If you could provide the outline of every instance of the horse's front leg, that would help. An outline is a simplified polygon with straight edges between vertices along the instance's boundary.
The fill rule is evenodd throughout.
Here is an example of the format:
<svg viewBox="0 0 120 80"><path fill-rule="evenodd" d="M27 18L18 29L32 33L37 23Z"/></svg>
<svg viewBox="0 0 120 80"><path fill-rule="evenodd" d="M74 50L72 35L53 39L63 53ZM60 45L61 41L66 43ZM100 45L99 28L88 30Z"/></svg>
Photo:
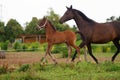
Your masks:
<svg viewBox="0 0 120 80"><path fill-rule="evenodd" d="M89 44L87 44L88 51L90 55L94 60L98 65L98 60L96 58L92 53L92 50L90 42Z"/></svg>
<svg viewBox="0 0 120 80"><path fill-rule="evenodd" d="M51 55L51 51L53 44L48 44L48 50L47 51L49 55L55 64L57 64L57 62L55 58L53 58L55 57Z"/></svg>
<svg viewBox="0 0 120 80"><path fill-rule="evenodd" d="M41 61L44 63L46 63L46 57L49 52L49 47L48 45L44 56L45 57L42 57Z"/></svg>
<svg viewBox="0 0 120 80"><path fill-rule="evenodd" d="M70 63L69 62L71 55L72 49L70 45L67 45L68 51L68 57L66 61L66 63Z"/></svg>

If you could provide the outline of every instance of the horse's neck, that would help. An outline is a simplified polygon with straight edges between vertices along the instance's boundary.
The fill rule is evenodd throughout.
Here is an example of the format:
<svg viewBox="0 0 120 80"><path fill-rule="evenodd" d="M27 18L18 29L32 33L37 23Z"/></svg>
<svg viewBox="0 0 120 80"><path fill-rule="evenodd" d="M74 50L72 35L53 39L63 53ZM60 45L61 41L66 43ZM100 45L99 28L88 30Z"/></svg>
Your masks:
<svg viewBox="0 0 120 80"><path fill-rule="evenodd" d="M84 21L81 16L77 13L75 13L75 18L74 19L78 27L82 28L83 27L87 26L88 24L88 22Z"/></svg>
<svg viewBox="0 0 120 80"><path fill-rule="evenodd" d="M48 25L47 23L46 31L46 35L50 35L51 33L51 35L55 33L53 32L56 32L49 23Z"/></svg>
<svg viewBox="0 0 120 80"><path fill-rule="evenodd" d="M79 29L83 29L82 28L84 29L86 27L90 27L91 25L91 24L83 19L82 20L82 16L81 16L77 13L75 11L74 15L74 19Z"/></svg>

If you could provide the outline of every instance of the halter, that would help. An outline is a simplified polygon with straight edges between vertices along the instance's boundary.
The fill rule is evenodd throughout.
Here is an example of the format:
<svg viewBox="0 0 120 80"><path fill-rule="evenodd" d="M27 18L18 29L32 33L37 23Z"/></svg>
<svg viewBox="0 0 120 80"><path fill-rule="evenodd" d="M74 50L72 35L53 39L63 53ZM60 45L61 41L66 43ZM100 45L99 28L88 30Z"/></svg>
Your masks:
<svg viewBox="0 0 120 80"><path fill-rule="evenodd" d="M45 22L42 26L39 26L37 23L38 28L44 28L45 27L47 23L47 18Z"/></svg>

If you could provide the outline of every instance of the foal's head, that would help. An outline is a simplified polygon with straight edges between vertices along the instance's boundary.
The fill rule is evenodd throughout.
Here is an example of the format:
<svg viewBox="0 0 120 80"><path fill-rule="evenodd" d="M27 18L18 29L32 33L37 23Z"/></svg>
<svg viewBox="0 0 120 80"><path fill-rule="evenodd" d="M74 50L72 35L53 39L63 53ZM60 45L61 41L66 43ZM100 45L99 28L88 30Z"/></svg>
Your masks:
<svg viewBox="0 0 120 80"><path fill-rule="evenodd" d="M72 6L71 4L70 8L66 7L67 9L67 10L64 14L59 21L61 23L63 23L74 18L73 9L72 10Z"/></svg>
<svg viewBox="0 0 120 80"><path fill-rule="evenodd" d="M43 28L45 28L45 27L47 23L48 22L46 17L45 17L40 21L39 22L36 29L39 30Z"/></svg>

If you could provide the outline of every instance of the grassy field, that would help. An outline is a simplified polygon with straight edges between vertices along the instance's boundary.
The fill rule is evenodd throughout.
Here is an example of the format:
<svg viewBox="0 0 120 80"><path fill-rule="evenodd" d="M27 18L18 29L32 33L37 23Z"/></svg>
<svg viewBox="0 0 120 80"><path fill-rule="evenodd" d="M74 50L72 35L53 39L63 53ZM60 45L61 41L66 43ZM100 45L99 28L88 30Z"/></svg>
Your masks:
<svg viewBox="0 0 120 80"><path fill-rule="evenodd" d="M48 63L46 64L41 64L39 61L39 56L43 56L43 54L39 54L38 52L34 52L26 53L22 52L24 53L7 53L7 58L9 63L10 59L16 60L16 64L15 62L8 65L3 64L4 65L0 67L0 80L120 80L120 53L117 57L114 64L110 62L111 56L114 54L110 53L96 53L94 54L98 59L100 63L99 64L95 64L94 62L88 54L88 58L89 62L85 62L82 54L81 56L83 60L81 61L83 62L76 63L72 63L66 64L65 59L61 60L62 59L60 55L54 55L57 59L59 62L59 64L55 65L51 62L49 58L48 59ZM23 60L24 58L23 64L22 61L20 63L20 59ZM2 65L2 61L1 59L0 62ZM32 60L36 60L35 61L31 62ZM14 59L12 59L15 57L18 57ZM29 62L24 62L24 61L28 61ZM14 57L13 56L11 55L14 55ZM29 59L30 57L30 61ZM18 60L18 64L17 62Z"/></svg>

